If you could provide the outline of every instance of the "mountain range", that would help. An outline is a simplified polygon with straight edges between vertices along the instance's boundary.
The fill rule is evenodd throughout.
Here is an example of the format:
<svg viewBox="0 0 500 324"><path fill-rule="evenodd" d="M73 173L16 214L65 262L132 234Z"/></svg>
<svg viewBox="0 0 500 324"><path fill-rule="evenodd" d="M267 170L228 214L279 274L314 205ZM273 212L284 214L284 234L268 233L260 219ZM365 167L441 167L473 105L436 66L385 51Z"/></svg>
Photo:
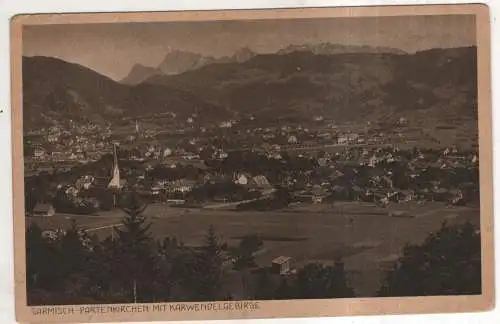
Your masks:
<svg viewBox="0 0 500 324"><path fill-rule="evenodd" d="M175 50L168 53L160 64L156 67L149 67L139 64L134 65L128 75L119 82L130 85L135 85L143 82L150 77L160 75L175 75L190 71L195 70L204 66L217 63L242 63L258 55L247 47L243 47L230 56L215 57L211 56L204 56L200 54L184 51ZM285 54L306 51L316 54L330 55L346 53L381 53L406 54L406 52L398 49L387 47L358 46L354 45L345 45L326 43L321 43L317 44L290 45L279 50L276 54Z"/></svg>
<svg viewBox="0 0 500 324"><path fill-rule="evenodd" d="M128 116L133 116L170 111L180 116L188 116L194 113L211 118L211 116L227 115L226 111L215 105L208 103L189 92L164 86L149 84L141 84L134 86L124 85L85 67L54 58L46 57L24 57L22 63L23 87L23 106L24 128L29 129L51 125L71 120L90 121L98 123L112 122Z"/></svg>
<svg viewBox="0 0 500 324"><path fill-rule="evenodd" d="M300 119L318 115L339 120L354 120L362 118L383 119L398 115L444 122L448 119L476 119L476 107L477 92L476 47L433 49L412 54L371 52L364 53L318 54L311 51L285 51L275 54L258 55L242 63L213 64L177 75L166 76L158 75L150 77L145 83L173 87L194 93L204 100L243 113L249 113L263 117L293 117Z"/></svg>
<svg viewBox="0 0 500 324"><path fill-rule="evenodd" d="M250 54L242 58L222 62L218 61L192 68L176 74L163 72L150 74L151 70L135 69L145 80L135 85L118 83L96 72L79 65L52 58L34 57L23 59L24 119L28 128L74 118L111 121L124 117L171 111L182 117L197 113L200 119L213 120L252 114L260 119L275 123L308 119L318 115L340 121L373 121L404 117L412 119L427 127L450 123L458 126L468 124L477 128L477 68L475 47L443 49L433 49L412 54L384 49L372 49L357 53L352 49L339 53L333 45L304 49L291 47L274 54ZM183 56L178 53L173 56L167 55L172 62Z"/></svg>
<svg viewBox="0 0 500 324"><path fill-rule="evenodd" d="M197 69L210 64L219 63L241 63L255 56L257 54L247 48L242 48L231 56L225 56L216 58L211 56L205 56L198 54L185 51L173 51L168 53L160 64L156 68L143 66L144 65L138 64L134 65L128 75L120 81L122 84L135 85L141 83L150 77L158 75L174 75Z"/></svg>
<svg viewBox="0 0 500 324"><path fill-rule="evenodd" d="M287 54L295 52L311 52L315 54L330 55L338 54L357 53L376 53L399 54L408 54L408 53L400 49L388 47L383 47L363 45L349 45L326 43L319 43L317 44L311 44L293 45L293 44L279 50L276 54Z"/></svg>

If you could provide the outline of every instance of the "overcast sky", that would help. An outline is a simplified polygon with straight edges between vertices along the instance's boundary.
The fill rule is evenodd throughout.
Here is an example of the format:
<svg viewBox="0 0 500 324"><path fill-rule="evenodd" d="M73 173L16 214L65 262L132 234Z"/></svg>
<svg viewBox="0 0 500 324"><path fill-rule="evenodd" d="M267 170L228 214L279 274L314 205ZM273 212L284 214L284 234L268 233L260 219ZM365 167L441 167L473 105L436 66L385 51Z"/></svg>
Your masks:
<svg viewBox="0 0 500 324"><path fill-rule="evenodd" d="M326 42L344 44L382 46L398 48L410 52L439 47L454 47L475 45L475 25L474 16L447 15L449 16L427 16L339 18L300 20L224 21L214 22L123 23L75 25L49 25L24 27L23 40L23 54L27 56L41 55L55 57L71 62L78 63L117 80L124 78L136 62L148 66L157 66L168 52L174 50L183 50L213 56L231 55L240 48L246 46L256 52L263 53L274 52L291 44L297 44Z"/></svg>

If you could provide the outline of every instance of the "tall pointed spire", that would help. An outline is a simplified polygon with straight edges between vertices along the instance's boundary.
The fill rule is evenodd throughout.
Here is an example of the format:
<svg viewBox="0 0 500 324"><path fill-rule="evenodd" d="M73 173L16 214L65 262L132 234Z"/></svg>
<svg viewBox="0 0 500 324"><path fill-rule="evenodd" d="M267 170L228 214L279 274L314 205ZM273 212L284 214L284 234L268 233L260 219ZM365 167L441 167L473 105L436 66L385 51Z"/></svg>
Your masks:
<svg viewBox="0 0 500 324"><path fill-rule="evenodd" d="M113 154L114 158L113 165L114 168L118 168L118 164L117 149L116 145L113 145Z"/></svg>
<svg viewBox="0 0 500 324"><path fill-rule="evenodd" d="M120 174L118 162L117 151L116 145L113 146L114 150L114 158L113 163L112 178L109 184L108 183L108 188L119 189L121 188L120 181Z"/></svg>

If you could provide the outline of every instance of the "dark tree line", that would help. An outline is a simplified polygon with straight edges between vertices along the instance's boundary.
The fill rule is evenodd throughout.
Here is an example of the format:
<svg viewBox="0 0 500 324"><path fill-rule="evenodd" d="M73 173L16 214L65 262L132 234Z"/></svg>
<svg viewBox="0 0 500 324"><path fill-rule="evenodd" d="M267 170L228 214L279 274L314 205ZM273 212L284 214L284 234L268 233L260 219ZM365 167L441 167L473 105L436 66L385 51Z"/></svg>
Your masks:
<svg viewBox="0 0 500 324"><path fill-rule="evenodd" d="M230 300L236 298L275 299L342 298L355 296L342 262L338 260L331 266L319 264L309 264L286 276L278 275L268 269L256 267L254 255L265 244L260 237L255 235L244 237L238 246L231 248L218 236L214 227L210 226L201 247L190 247L173 238L154 239L151 225L143 215L144 203L135 195L122 199L125 215L120 226L116 228L111 236L103 240L90 236L75 223L67 230L48 237L37 225L32 225L26 229L26 252L28 305L57 304L160 302ZM440 231L430 236L422 245L405 247L401 258L390 272L379 292L379 296L404 296L458 294L477 294L481 292L480 238L473 225L467 223L459 226L443 225ZM227 284L229 276L252 273L251 292L242 297Z"/></svg>
<svg viewBox="0 0 500 324"><path fill-rule="evenodd" d="M347 278L347 274L341 261L337 261L333 266L326 266L322 264L315 263L311 263L298 270L296 274L286 277L279 277L273 276L269 271L263 271L259 274L255 296L255 299L264 300L275 299L279 300L294 299L315 299L344 298L355 297L355 293Z"/></svg>
<svg viewBox="0 0 500 324"><path fill-rule="evenodd" d="M469 222L459 225L448 225L445 221L439 231L428 236L424 243L420 245L406 245L403 249L403 254L392 270L388 274L385 283L378 292L378 296L414 296L437 295L468 295L481 294L481 243L480 234L477 228Z"/></svg>
<svg viewBox="0 0 500 324"><path fill-rule="evenodd" d="M196 187L187 195L188 199L197 202L203 202L209 200L213 200L222 197L229 201L238 201L254 199L259 197L260 193L256 191L252 192L243 186L230 181L223 181L225 182L206 183L200 186Z"/></svg>

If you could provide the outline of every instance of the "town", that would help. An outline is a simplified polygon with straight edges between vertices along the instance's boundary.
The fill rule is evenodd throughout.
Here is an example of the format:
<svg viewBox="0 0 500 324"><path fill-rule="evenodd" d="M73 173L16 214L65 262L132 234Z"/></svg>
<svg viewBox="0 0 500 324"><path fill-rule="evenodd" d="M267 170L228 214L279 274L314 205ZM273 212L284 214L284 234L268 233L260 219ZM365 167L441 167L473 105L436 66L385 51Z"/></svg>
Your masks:
<svg viewBox="0 0 500 324"><path fill-rule="evenodd" d="M407 134L414 131L403 117L388 127L366 125L358 132L354 132L351 124L346 132L340 127L316 117L306 126L277 126L265 128L253 127L232 121L222 122L216 126L178 129L175 133L143 131L138 121L118 131L103 131L96 125L86 125L67 129L52 127L25 136L26 192L27 213L37 212L41 205L51 205L56 211L88 214L111 209L109 194L105 193L112 176L111 169L113 147L117 146L120 174L119 188L134 188L151 202L204 207L226 203L243 208L271 208L267 202L276 198L276 188L290 195L288 203L324 203L341 200L374 202L381 206L390 202L427 201L441 201L456 204L477 203L479 198L478 177L478 154L475 146L460 150L455 146L436 145L434 150L424 143L409 139ZM251 116L246 122L254 121Z"/></svg>
<svg viewBox="0 0 500 324"><path fill-rule="evenodd" d="M203 235L193 228L214 226L226 239L232 250L250 241L253 258L258 266L277 266L275 273L288 274L316 259L326 264L339 257L343 257L359 296L372 296L383 278L384 272L398 257L398 249L409 239L420 241L432 230L436 230L443 219L478 222L479 196L479 163L477 147L469 143L464 147L441 145L407 139L411 131L411 122L401 118L385 125L337 125L315 117L308 125L256 127L232 121L204 127L191 127L164 132L141 128L142 122L129 120L119 131L101 131L97 125L76 127L71 131L56 127L45 129L25 137L26 155L25 197L27 225L35 224L43 229L45 237L56 239L60 230L67 228L74 220L98 241L112 235L122 215L120 197L127 192L136 192L148 206L145 213L153 223L152 232L157 239L167 238L194 248L203 244ZM399 225L391 244L380 241L394 223L407 220ZM230 269L240 258L230 251L224 259ZM359 282L359 272L372 271L371 279ZM330 251L319 247L330 241L337 247ZM357 261L364 251L371 253L372 257ZM233 293L233 298L246 299L244 292ZM311 228L298 230L300 224ZM334 233L333 239L326 239Z"/></svg>

